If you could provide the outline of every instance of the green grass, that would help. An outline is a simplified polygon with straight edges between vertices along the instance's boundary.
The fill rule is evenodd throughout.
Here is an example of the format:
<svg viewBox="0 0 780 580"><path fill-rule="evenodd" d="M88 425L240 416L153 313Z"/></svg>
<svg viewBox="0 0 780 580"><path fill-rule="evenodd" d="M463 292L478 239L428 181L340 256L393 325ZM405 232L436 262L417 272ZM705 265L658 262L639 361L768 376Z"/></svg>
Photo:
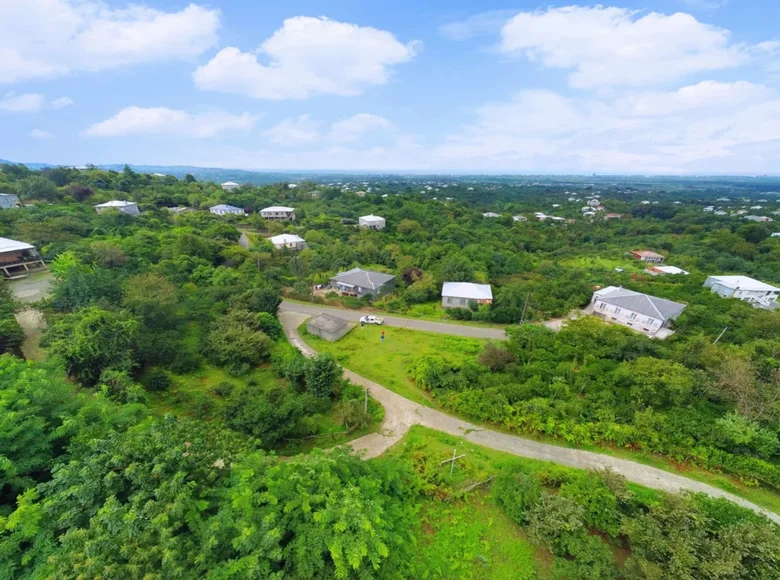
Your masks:
<svg viewBox="0 0 780 580"><path fill-rule="evenodd" d="M432 407L437 406L428 394L414 383L408 374L410 366L415 358L426 355L434 355L451 361L461 361L466 357L476 356L485 344L484 340L417 331L403 328L367 325L361 329L359 325L350 330L344 337L334 344L307 333L304 322L298 329L303 340L317 351L331 353L344 367L379 383L393 391L415 402ZM380 338L382 330L386 333L384 343Z"/></svg>
<svg viewBox="0 0 780 580"><path fill-rule="evenodd" d="M518 579L547 577L554 558L550 552L531 544L520 527L510 520L494 502L490 492L488 479L510 465L522 464L528 471L556 479L577 473L575 469L537 460L521 458L475 445L463 439L419 426L413 426L403 439L387 452L385 456L403 460L418 470L424 465L426 480L436 479L439 489L462 490L476 482L488 482L466 494L453 493L448 495L437 492L424 501L420 514L421 527L416 538L417 550L414 566L419 578L490 579ZM645 501L654 502L662 493L630 483L628 487ZM439 465L440 461L452 457L453 450L464 457L458 459L451 476L448 464ZM620 547L611 546L618 562L624 561L626 555Z"/></svg>
<svg viewBox="0 0 780 580"><path fill-rule="evenodd" d="M624 258L612 258L593 256L578 256L557 261L562 266L591 270L614 270L614 268L621 268L627 271L631 271L636 272L643 271L648 264L631 258L627 256Z"/></svg>

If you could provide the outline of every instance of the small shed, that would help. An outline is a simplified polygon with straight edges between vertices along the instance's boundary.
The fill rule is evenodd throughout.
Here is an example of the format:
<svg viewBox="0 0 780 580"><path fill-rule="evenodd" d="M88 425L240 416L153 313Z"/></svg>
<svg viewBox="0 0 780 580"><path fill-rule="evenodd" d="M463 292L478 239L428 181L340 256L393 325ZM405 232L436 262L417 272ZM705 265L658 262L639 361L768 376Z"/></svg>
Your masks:
<svg viewBox="0 0 780 580"><path fill-rule="evenodd" d="M335 342L345 335L349 329L349 324L347 321L332 315L323 313L314 318L309 320L306 327L308 332L330 342Z"/></svg>

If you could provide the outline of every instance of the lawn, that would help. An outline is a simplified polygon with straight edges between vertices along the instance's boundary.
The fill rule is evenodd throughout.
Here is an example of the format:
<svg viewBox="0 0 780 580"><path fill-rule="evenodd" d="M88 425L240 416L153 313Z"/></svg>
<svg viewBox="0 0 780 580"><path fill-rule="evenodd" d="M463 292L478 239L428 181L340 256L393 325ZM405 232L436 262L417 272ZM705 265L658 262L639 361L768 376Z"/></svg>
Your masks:
<svg viewBox="0 0 780 580"><path fill-rule="evenodd" d="M418 549L415 566L420 578L489 579L520 579L546 577L554 556L547 551L530 544L520 527L514 524L494 502L489 489L489 478L508 465L522 464L533 472L550 473L573 472L577 470L540 461L521 458L475 445L462 439L415 425L401 441L388 451L386 456L403 459L419 472L423 471L426 481L436 480L438 488L423 504L420 514L421 527L416 540ZM629 483L629 488L636 494L651 500L658 497L658 492ZM451 475L449 464L440 465L441 461L451 458L454 450L465 457L458 459ZM614 547L616 561L622 562L626 556L620 548ZM464 494L459 492L478 482L487 482ZM441 489L452 491L448 495Z"/></svg>
<svg viewBox="0 0 780 580"><path fill-rule="evenodd" d="M474 357L480 352L486 341L481 339L460 337L419 331L396 327L367 325L363 328L356 326L337 342L331 343L307 333L304 322L298 329L303 340L318 352L327 352L332 354L342 366L379 383L399 394L411 400L430 407L436 406L431 397L415 384L409 376L410 365L416 357L434 355L447 360L462 362L466 357ZM385 341L381 340L381 332L385 332Z"/></svg>
<svg viewBox="0 0 780 580"><path fill-rule="evenodd" d="M620 268L630 272L641 272L649 264L633 259L628 256L621 258L611 258L595 256L578 256L557 261L562 266L590 270L613 270L616 268Z"/></svg>

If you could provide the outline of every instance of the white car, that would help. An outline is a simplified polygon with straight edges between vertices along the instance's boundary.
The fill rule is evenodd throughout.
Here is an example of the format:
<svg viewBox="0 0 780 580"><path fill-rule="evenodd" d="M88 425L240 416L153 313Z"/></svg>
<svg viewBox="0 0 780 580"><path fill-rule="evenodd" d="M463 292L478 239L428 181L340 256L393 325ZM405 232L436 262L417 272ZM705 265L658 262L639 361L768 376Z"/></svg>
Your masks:
<svg viewBox="0 0 780 580"><path fill-rule="evenodd" d="M378 317L371 315L361 316L360 320L361 324L373 324L382 325L384 322L384 318Z"/></svg>

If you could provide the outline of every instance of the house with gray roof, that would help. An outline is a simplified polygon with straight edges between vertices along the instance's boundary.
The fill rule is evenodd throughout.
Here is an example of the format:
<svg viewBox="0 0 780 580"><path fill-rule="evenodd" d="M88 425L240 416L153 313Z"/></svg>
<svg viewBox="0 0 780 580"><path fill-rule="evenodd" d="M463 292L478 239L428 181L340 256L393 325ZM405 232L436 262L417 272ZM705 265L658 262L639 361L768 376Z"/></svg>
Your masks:
<svg viewBox="0 0 780 580"><path fill-rule="evenodd" d="M244 216L245 214L244 210L238 207L226 204L220 204L210 207L210 212L215 215L235 215Z"/></svg>
<svg viewBox="0 0 780 580"><path fill-rule="evenodd" d="M0 209L10 209L15 208L21 206L20 202L17 195L13 194L5 193L0 193Z"/></svg>
<svg viewBox="0 0 780 580"><path fill-rule="evenodd" d="M669 323L681 314L687 305L629 290L619 287L610 286L594 292L591 302L590 310L591 314L611 323L621 324L650 337L662 339L671 335L674 331L669 328Z"/></svg>
<svg viewBox="0 0 780 580"><path fill-rule="evenodd" d="M349 323L345 320L332 315L323 313L314 318L310 319L306 324L307 332L330 342L335 342L345 335L350 329Z"/></svg>
<svg viewBox="0 0 780 580"><path fill-rule="evenodd" d="M395 288L395 276L374 271L355 268L345 272L341 272L330 279L330 285L333 289L342 293L359 297L369 295L375 298L381 297L393 292Z"/></svg>

